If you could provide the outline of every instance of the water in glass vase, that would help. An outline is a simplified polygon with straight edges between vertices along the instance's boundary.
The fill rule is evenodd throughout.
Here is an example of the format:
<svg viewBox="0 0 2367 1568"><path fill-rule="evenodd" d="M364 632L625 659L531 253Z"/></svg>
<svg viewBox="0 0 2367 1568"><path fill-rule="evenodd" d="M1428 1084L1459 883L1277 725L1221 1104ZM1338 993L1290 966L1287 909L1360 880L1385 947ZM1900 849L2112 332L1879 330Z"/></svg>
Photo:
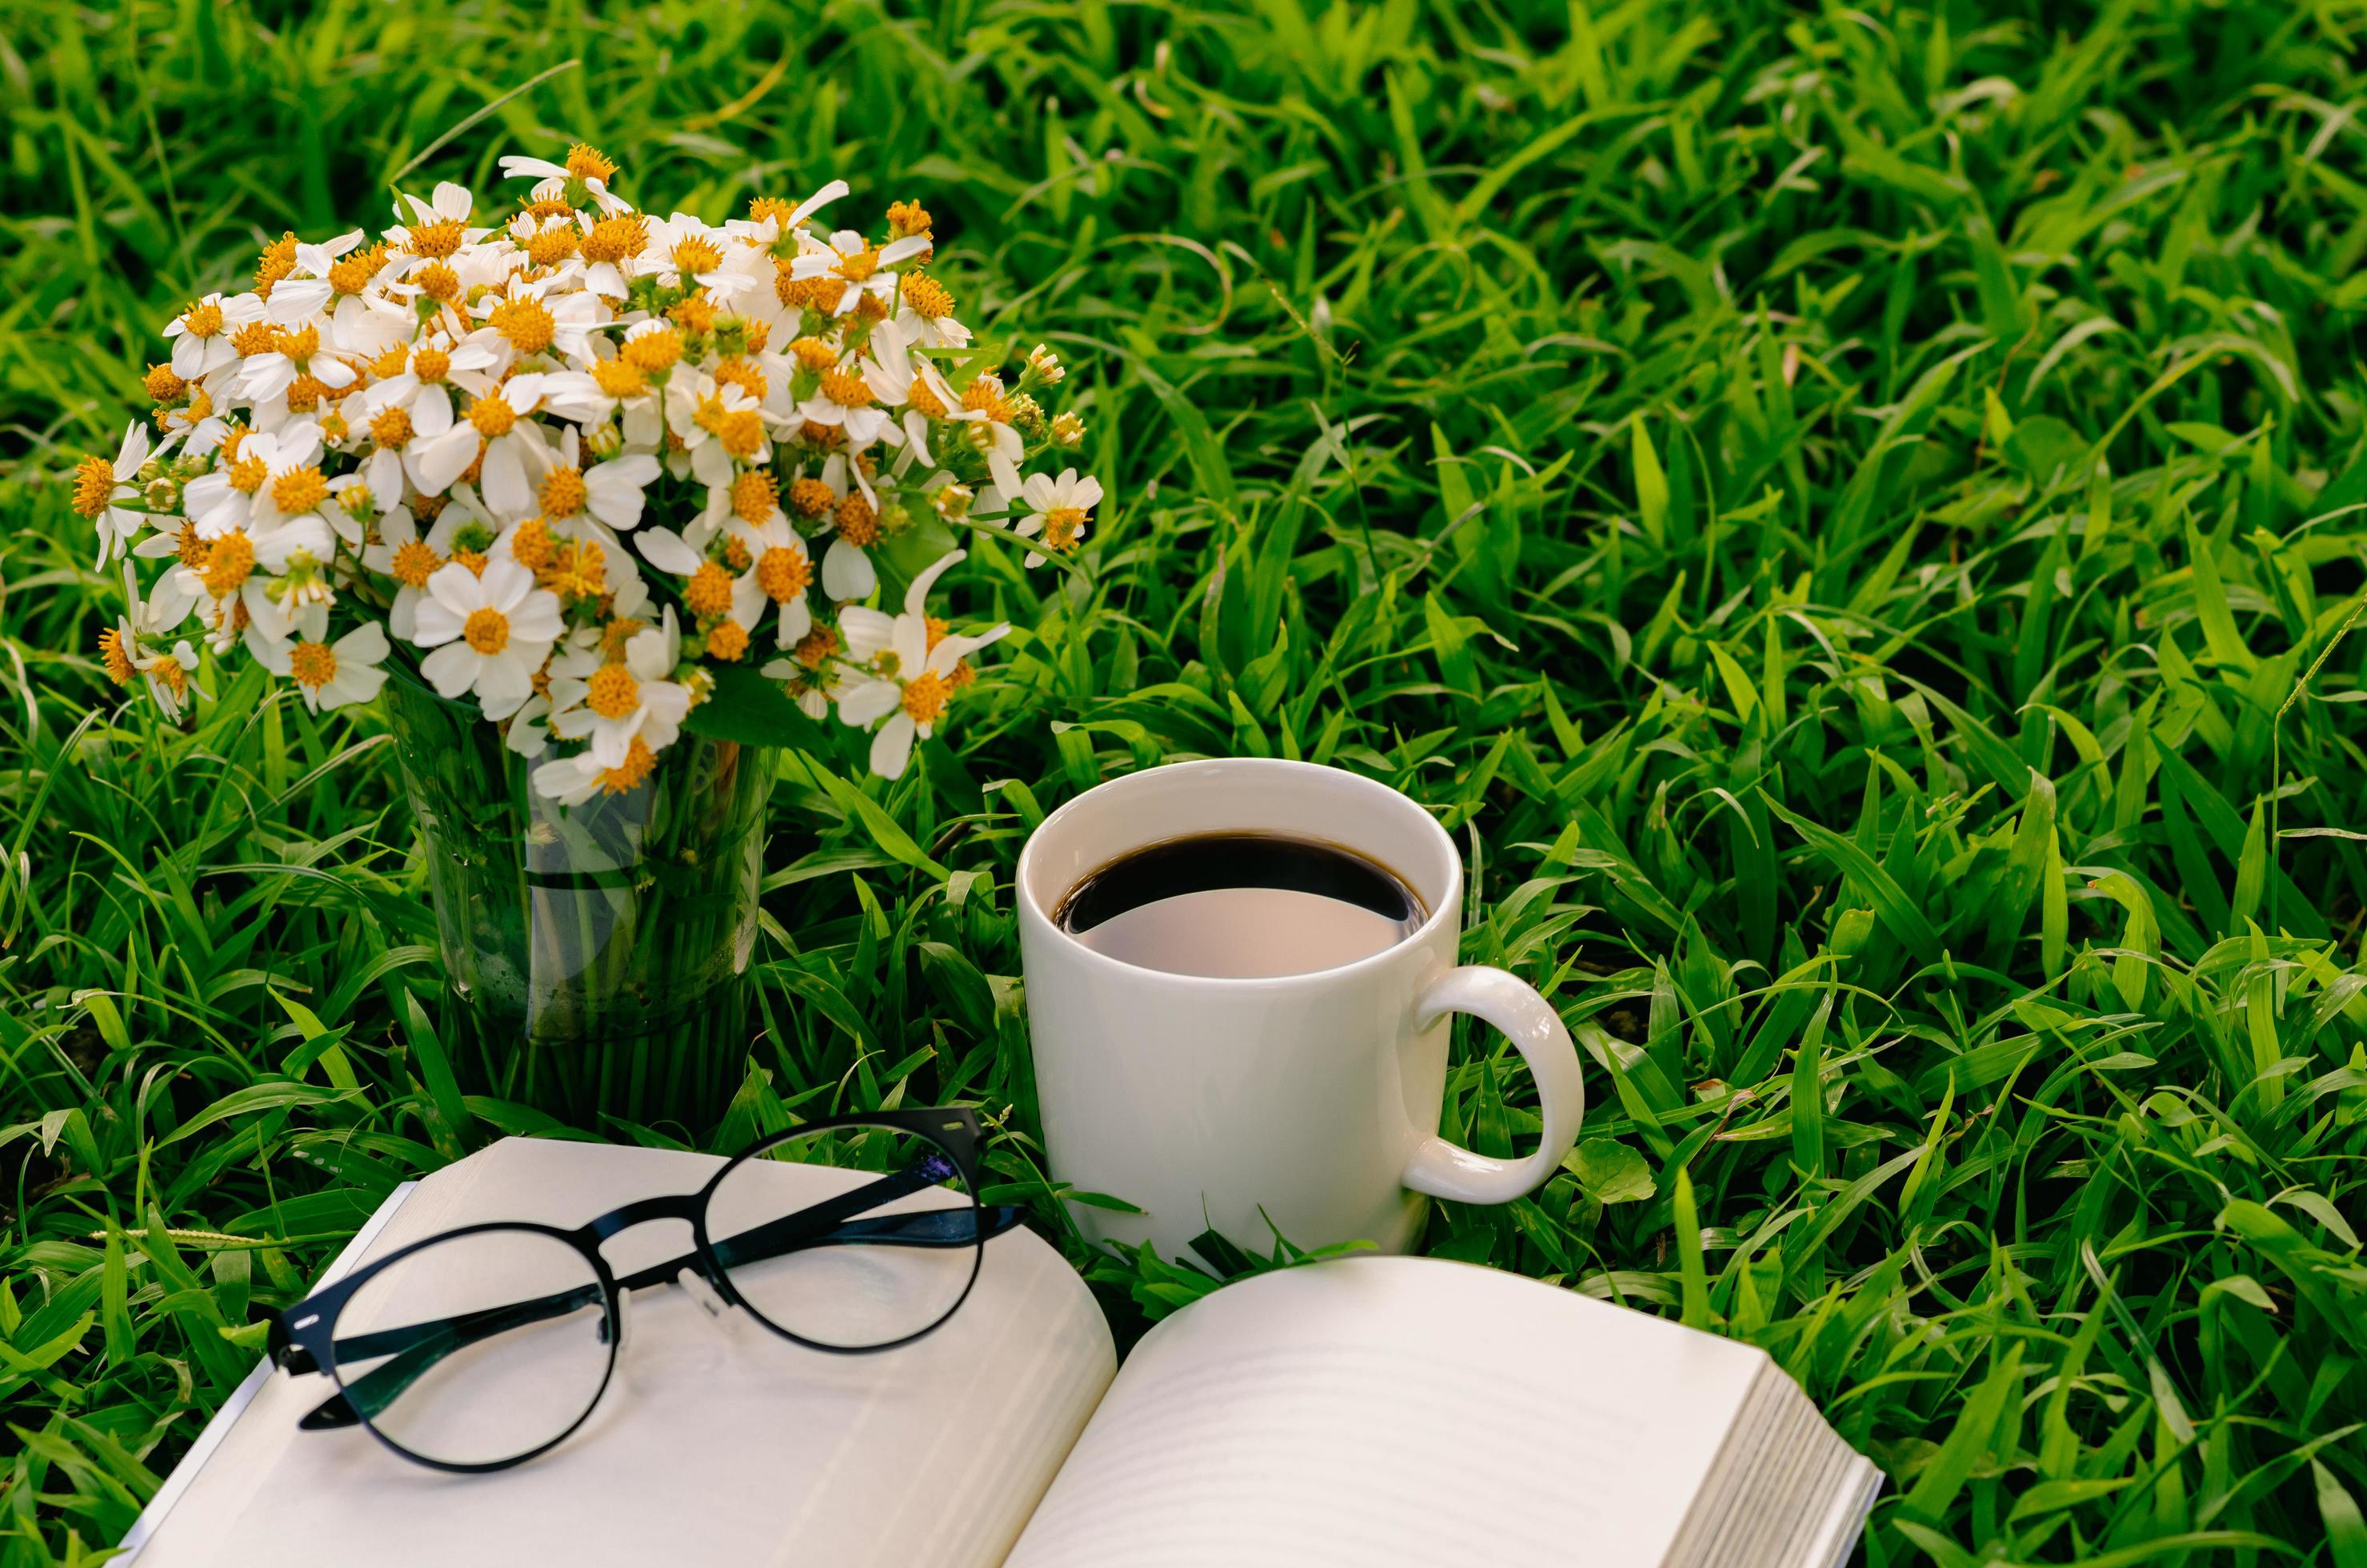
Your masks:
<svg viewBox="0 0 2367 1568"><path fill-rule="evenodd" d="M720 1116L742 1073L752 1025L746 978L753 947L765 819L774 760L772 751L688 733L663 752L651 776L631 789L566 808L532 792L530 768L470 704L453 703L401 676L389 680L383 698L429 874L447 993L438 1028L464 1089L527 1106L586 1131L602 1131L606 1118L703 1130Z"/></svg>

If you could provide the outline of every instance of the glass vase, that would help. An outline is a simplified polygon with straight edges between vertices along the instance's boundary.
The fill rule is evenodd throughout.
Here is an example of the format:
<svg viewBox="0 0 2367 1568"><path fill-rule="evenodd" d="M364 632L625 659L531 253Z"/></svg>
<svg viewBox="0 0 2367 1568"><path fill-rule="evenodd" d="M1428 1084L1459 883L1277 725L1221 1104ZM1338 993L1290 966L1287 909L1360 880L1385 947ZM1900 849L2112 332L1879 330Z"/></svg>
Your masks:
<svg viewBox="0 0 2367 1568"><path fill-rule="evenodd" d="M767 798L775 770L773 750L685 733L638 786L568 807L534 793L530 762L514 754L472 702L447 701L407 675L391 673L382 696L426 863L447 984L438 1029L464 1090L520 1103L584 1131L607 1131L609 1119L706 1131L723 1113L742 1073L752 1026L747 977L754 944Z"/></svg>

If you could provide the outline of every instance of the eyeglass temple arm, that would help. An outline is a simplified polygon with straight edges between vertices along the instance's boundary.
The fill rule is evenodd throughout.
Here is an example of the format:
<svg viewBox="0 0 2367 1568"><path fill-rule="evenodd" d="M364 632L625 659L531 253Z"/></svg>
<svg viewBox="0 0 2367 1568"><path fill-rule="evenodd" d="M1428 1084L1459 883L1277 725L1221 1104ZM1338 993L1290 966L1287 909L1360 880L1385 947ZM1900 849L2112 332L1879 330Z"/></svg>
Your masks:
<svg viewBox="0 0 2367 1568"><path fill-rule="evenodd" d="M938 1247L978 1244L1018 1225L1022 1210L1014 1206L980 1209L973 1229L968 1210L926 1210L849 1220L839 1217L931 1185L926 1179L903 1186L916 1173L902 1173L742 1233L715 1247L725 1267L815 1246L856 1244ZM317 1406L299 1422L300 1430L346 1427L384 1408L436 1363L458 1349L515 1328L558 1317L600 1300L596 1286L335 1342L340 1358L393 1358ZM682 1269L697 1266L696 1254L687 1254L617 1280L619 1292L671 1283ZM321 1369L310 1352L290 1345L279 1363L295 1373Z"/></svg>

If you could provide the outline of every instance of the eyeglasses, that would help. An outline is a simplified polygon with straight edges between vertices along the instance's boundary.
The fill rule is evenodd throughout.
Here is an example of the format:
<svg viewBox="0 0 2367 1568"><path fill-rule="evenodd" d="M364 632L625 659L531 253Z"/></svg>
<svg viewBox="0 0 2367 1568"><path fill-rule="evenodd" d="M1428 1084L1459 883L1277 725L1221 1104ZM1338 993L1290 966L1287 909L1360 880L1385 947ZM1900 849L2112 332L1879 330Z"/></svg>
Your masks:
<svg viewBox="0 0 2367 1568"><path fill-rule="evenodd" d="M768 1138L730 1162L698 1192L640 1199L573 1230L509 1221L468 1225L409 1244L275 1315L267 1336L272 1361L293 1373L326 1372L339 1390L299 1421L303 1431L363 1426L398 1455L440 1471L477 1473L508 1468L550 1450L590 1416L615 1369L625 1295L696 1279L780 1336L819 1351L866 1354L911 1343L942 1325L964 1301L980 1268L985 1241L1016 1225L1019 1210L978 1201L979 1121L969 1109L917 1109L820 1121ZM610 1270L600 1247L625 1229L655 1220L686 1220L693 1233L692 1251L619 1278Z"/></svg>

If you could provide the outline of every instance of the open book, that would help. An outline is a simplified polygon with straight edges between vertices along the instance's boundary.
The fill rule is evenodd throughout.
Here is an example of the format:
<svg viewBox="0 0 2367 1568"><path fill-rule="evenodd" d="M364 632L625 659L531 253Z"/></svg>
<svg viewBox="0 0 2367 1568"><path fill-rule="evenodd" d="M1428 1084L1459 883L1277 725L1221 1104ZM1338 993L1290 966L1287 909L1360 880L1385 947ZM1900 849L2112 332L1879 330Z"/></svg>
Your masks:
<svg viewBox="0 0 2367 1568"><path fill-rule="evenodd" d="M1198 1568L1561 1563L1824 1568L1845 1561L1879 1480L1762 1352L1509 1274L1433 1259L1354 1258L1253 1277L1186 1307L1149 1334L1121 1369L1093 1299L1054 1248L1016 1231L990 1241L973 1294L934 1335L875 1356L825 1356L780 1340L736 1312L713 1317L679 1288L634 1296L616 1381L585 1426L544 1458L493 1475L443 1474L402 1461L359 1430L298 1432L327 1380L260 1368L193 1448L124 1542L134 1568L512 1564L832 1564L833 1568ZM572 1226L640 1196L697 1188L719 1161L673 1152L512 1138L395 1193L332 1272L461 1223L504 1218ZM620 1273L681 1251L678 1226L628 1230L608 1246Z"/></svg>

